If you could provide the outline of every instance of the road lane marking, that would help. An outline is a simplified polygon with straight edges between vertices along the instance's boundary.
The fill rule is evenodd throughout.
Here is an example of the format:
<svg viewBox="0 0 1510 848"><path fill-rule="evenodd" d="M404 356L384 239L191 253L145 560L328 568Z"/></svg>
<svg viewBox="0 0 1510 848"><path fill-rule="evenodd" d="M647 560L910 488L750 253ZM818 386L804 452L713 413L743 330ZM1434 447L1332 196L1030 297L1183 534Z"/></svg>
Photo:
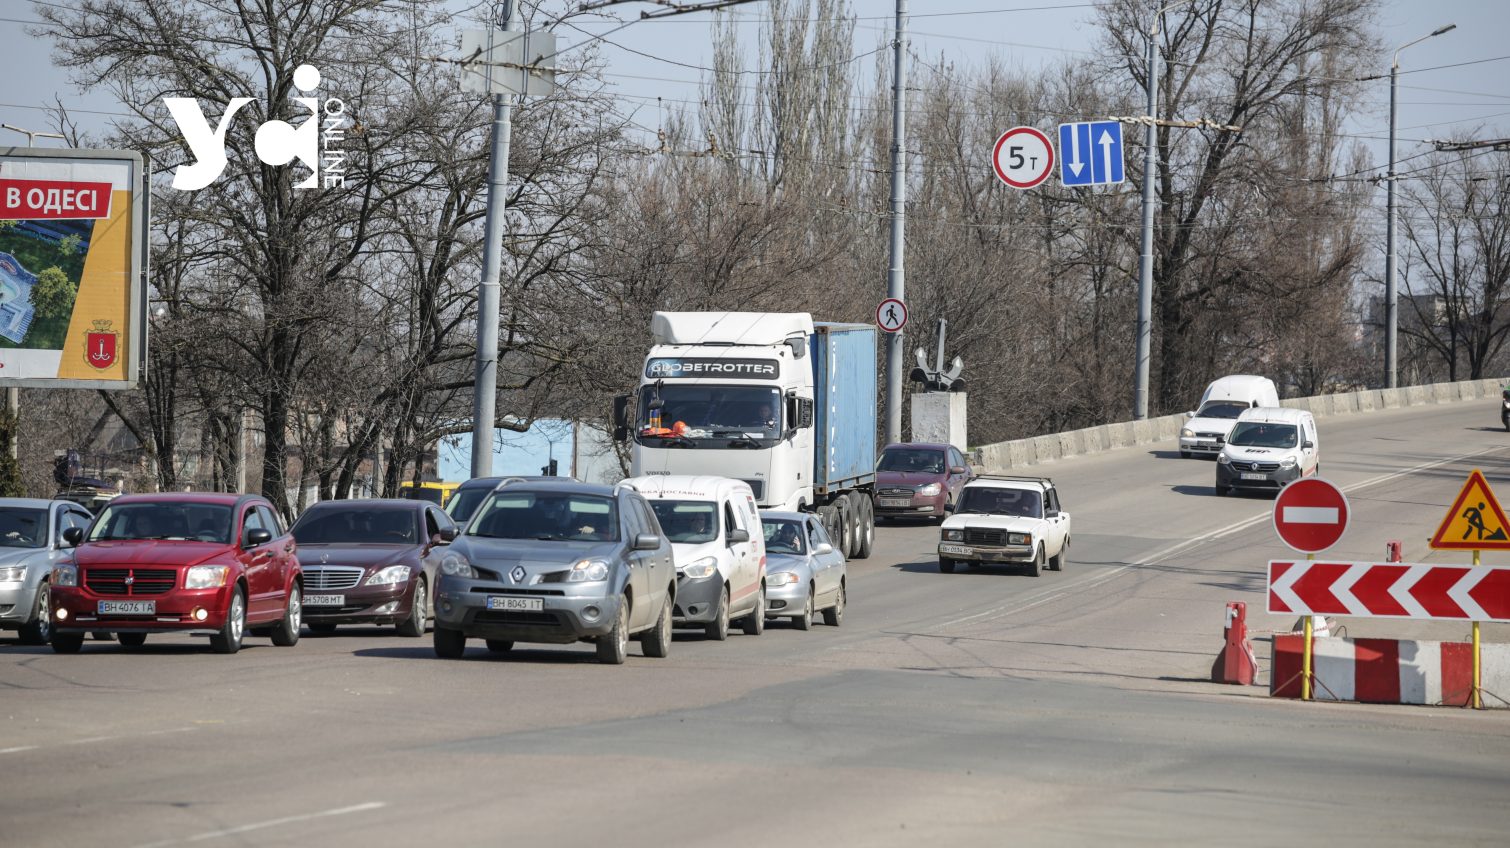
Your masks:
<svg viewBox="0 0 1510 848"><path fill-rule="evenodd" d="M177 839L172 839L140 845L136 848L160 848L166 846L199 842L239 835L250 832L289 824L374 810L385 807L387 802L367 802L361 804L258 822L220 830L205 832Z"/></svg>
<svg viewBox="0 0 1510 848"><path fill-rule="evenodd" d="M16 753L38 749L39 746L22 746L0 749L0 754Z"/></svg>
<svg viewBox="0 0 1510 848"><path fill-rule="evenodd" d="M947 628L979 619L1022 612L1098 586L1119 576L1130 569L1145 566L1185 551L1190 548L1240 532L1272 518L1271 510L1217 529L1192 539L1178 542L1105 572L1089 574L1056 588L1045 590L1044 594L1028 597L1027 602L1017 605L1009 603L986 611L939 624L935 629ZM1498 448L1487 448L1448 458L1426 462L1409 468L1376 476L1341 488L1345 494L1389 482L1403 476L1502 450Z"/></svg>
<svg viewBox="0 0 1510 848"><path fill-rule="evenodd" d="M134 734L111 735L91 737L63 741L54 744L57 746L80 745L122 739L131 739L194 731L199 728L193 727L184 727L150 731ZM35 750L45 746L33 745L28 745L0 749L0 755Z"/></svg>

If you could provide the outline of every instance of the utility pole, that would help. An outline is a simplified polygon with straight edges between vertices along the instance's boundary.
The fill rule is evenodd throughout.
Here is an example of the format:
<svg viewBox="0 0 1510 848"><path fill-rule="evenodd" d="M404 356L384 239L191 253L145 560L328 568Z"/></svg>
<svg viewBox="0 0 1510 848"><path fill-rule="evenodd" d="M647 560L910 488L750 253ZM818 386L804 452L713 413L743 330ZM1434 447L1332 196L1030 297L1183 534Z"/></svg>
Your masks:
<svg viewBox="0 0 1510 848"><path fill-rule="evenodd" d="M1398 382L1397 344L1398 333L1396 233L1397 221L1396 181L1396 143L1397 79L1399 71L1399 54L1405 49L1427 39L1455 29L1456 24L1448 24L1395 50L1390 72L1390 92L1387 184L1385 300L1386 341L1385 358L1385 388L1397 388Z"/></svg>
<svg viewBox="0 0 1510 848"><path fill-rule="evenodd" d="M890 261L888 276L888 297L905 302L905 244L906 160L905 156L906 134L905 55L907 47L906 28L907 0L897 0L894 80L894 100L892 162ZM899 442L901 438L902 404L903 332L887 333L886 350L886 407L885 444Z"/></svg>
<svg viewBox="0 0 1510 848"><path fill-rule="evenodd" d="M1157 167L1156 147L1157 133L1157 95L1158 61L1157 37L1162 10L1156 10L1147 38L1146 75L1146 110L1149 120L1145 128L1145 158L1142 189L1142 226L1139 271L1137 334L1135 368L1134 420L1142 420L1148 418L1151 347L1151 324L1153 273L1154 190Z"/></svg>
<svg viewBox="0 0 1510 848"><path fill-rule="evenodd" d="M500 301L500 269L511 131L512 94L495 93L485 231L483 272L478 302L478 334L475 372L473 436L470 473L473 478L492 474L492 445L495 419ZM515 0L504 0L502 31L513 31L516 25L517 7Z"/></svg>

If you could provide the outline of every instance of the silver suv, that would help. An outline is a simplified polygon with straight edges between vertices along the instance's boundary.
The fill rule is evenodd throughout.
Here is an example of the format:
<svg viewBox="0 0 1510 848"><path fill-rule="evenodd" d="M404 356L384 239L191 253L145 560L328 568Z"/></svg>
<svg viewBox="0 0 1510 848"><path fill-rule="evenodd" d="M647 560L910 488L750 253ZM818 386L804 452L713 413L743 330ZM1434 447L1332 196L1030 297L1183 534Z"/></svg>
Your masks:
<svg viewBox="0 0 1510 848"><path fill-rule="evenodd" d="M509 653L516 642L567 644L583 641L594 642L599 661L616 665L625 662L630 637L637 635L646 656L663 658L669 653L676 577L672 548L645 499L628 486L609 487L576 482L505 480L485 498L441 562L435 600L434 647L439 658L462 658L468 638L482 638L492 653Z"/></svg>
<svg viewBox="0 0 1510 848"><path fill-rule="evenodd" d="M22 642L33 644L46 644L50 638L49 578L54 566L70 558L68 547L62 543L62 533L69 528L87 528L93 517L80 506L69 501L19 498L0 499L0 629L19 630Z"/></svg>

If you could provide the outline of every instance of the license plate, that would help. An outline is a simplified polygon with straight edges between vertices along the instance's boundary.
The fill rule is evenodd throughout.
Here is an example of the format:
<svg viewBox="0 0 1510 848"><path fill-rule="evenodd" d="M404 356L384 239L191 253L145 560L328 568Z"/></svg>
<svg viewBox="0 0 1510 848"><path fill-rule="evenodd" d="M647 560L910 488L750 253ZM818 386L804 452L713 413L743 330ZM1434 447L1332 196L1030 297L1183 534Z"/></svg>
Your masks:
<svg viewBox="0 0 1510 848"><path fill-rule="evenodd" d="M498 596L489 596L487 600L487 609L491 610L512 611L543 611L543 600L538 598L503 597Z"/></svg>
<svg viewBox="0 0 1510 848"><path fill-rule="evenodd" d="M1241 473L1240 478L1244 480L1268 480L1268 475L1263 473Z"/></svg>
<svg viewBox="0 0 1510 848"><path fill-rule="evenodd" d="M945 554L958 554L965 555L973 553L973 549L967 546L952 544L940 544L938 548L939 552Z"/></svg>
<svg viewBox="0 0 1510 848"><path fill-rule="evenodd" d="M155 601L102 601L98 602L97 613L103 615L155 615Z"/></svg>
<svg viewBox="0 0 1510 848"><path fill-rule="evenodd" d="M345 596L333 594L315 594L305 596L302 603L306 606L345 606Z"/></svg>
<svg viewBox="0 0 1510 848"><path fill-rule="evenodd" d="M912 506L912 500L909 498L878 498L878 505L887 508L905 508Z"/></svg>

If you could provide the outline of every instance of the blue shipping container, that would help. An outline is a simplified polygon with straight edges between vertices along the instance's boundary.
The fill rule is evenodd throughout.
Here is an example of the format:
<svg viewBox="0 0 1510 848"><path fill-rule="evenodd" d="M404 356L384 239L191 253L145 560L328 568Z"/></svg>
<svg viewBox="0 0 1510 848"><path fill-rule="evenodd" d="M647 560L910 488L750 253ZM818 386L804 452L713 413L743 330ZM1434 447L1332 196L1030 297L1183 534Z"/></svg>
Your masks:
<svg viewBox="0 0 1510 848"><path fill-rule="evenodd" d="M814 449L814 490L821 495L872 483L875 477L877 408L876 385L876 329L868 325L815 322L810 350L814 381L815 430Z"/></svg>

